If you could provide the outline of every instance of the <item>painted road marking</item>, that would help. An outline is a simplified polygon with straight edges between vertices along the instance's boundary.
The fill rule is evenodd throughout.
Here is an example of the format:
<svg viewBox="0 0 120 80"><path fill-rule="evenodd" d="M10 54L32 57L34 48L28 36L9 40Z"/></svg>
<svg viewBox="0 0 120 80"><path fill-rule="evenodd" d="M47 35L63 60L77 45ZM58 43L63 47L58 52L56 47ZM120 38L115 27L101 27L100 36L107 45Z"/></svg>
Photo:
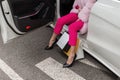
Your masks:
<svg viewBox="0 0 120 80"><path fill-rule="evenodd" d="M87 80L85 79L71 70L67 68L62 68L62 64L53 59L53 58L50 57L41 62L35 65L37 67L48 75L55 80Z"/></svg>
<svg viewBox="0 0 120 80"><path fill-rule="evenodd" d="M10 79L15 80L24 80L11 68L1 59L0 60L0 69L7 74L10 78Z"/></svg>
<svg viewBox="0 0 120 80"><path fill-rule="evenodd" d="M87 59L82 59L84 60L78 60L81 62L88 65L98 69L102 69L101 68L92 62Z"/></svg>

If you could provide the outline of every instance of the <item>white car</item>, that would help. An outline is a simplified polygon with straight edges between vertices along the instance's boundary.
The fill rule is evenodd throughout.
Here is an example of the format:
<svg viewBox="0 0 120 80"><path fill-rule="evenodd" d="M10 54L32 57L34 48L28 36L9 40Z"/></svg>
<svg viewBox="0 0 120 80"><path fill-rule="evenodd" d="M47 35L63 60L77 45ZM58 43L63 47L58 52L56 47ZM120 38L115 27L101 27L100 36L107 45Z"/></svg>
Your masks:
<svg viewBox="0 0 120 80"><path fill-rule="evenodd" d="M88 31L84 37L81 34L80 37L82 41L82 48L99 61L103 64L113 72L119 77L120 77L120 38L119 39L120 33L120 14L119 16L120 10L120 0L97 0L91 11L90 18L89 17ZM69 13L70 10L72 6L74 0L64 1L66 0L0 0L0 25L1 33L3 40L4 43L7 43L8 41L13 39L21 35L21 36L30 31L45 25L54 25L56 18L57 18L66 14Z"/></svg>

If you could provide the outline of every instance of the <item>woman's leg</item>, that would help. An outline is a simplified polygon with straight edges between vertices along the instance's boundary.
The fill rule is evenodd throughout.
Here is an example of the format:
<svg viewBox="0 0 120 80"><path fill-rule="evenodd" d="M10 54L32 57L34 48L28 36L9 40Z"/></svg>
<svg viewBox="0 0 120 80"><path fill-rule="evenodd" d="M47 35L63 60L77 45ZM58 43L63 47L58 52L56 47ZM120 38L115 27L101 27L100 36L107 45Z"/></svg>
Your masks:
<svg viewBox="0 0 120 80"><path fill-rule="evenodd" d="M80 19L79 21L77 21L73 23L69 26L69 32L68 30L69 34L69 42L68 42L71 47L70 52L70 54L68 58L66 63L69 64L71 64L72 63L75 56L75 48L77 40L77 32L83 27L84 21L83 23Z"/></svg>
<svg viewBox="0 0 120 80"><path fill-rule="evenodd" d="M53 33L49 41L49 45L48 45L50 48L55 41L57 36L57 34L53 32Z"/></svg>
<svg viewBox="0 0 120 80"><path fill-rule="evenodd" d="M78 18L77 14L75 13L70 13L58 19L55 26L54 31L50 39L48 47L49 46L50 47L51 45L52 47L52 45L56 39L57 35L59 35L63 27L63 25L68 24L75 22Z"/></svg>
<svg viewBox="0 0 120 80"><path fill-rule="evenodd" d="M69 64L71 64L73 62L75 55L75 46L71 46L70 49L70 53L66 63Z"/></svg>

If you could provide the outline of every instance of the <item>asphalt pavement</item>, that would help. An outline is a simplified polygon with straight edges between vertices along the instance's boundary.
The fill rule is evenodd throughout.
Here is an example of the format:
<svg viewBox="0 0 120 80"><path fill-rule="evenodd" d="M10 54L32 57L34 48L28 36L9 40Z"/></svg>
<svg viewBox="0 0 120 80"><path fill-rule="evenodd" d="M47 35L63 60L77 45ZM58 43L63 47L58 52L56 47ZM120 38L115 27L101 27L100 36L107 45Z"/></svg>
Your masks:
<svg viewBox="0 0 120 80"><path fill-rule="evenodd" d="M85 52L85 58L81 60L76 61L73 67L65 69L62 68L62 64L66 61L67 57L61 50L57 45L52 50L48 51L44 50L44 48L48 43L49 40L52 33L52 28L46 27L42 27L40 28L30 32L11 41L4 45L0 36L0 80L116 80L117 78L117 76L109 70L99 62L88 54L88 53Z"/></svg>

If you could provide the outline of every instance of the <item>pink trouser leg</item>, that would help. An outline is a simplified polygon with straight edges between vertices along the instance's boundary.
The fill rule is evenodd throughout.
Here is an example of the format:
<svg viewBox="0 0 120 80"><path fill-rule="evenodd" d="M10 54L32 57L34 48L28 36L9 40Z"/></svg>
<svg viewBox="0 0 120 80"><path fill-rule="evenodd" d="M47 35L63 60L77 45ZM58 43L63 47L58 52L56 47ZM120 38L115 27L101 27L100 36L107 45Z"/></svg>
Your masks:
<svg viewBox="0 0 120 80"><path fill-rule="evenodd" d="M78 21L77 21L69 25L69 31L68 29L69 35L69 43L68 41L69 45L74 46L76 45L77 37L77 33L83 26L84 22L80 20Z"/></svg>
<svg viewBox="0 0 120 80"><path fill-rule="evenodd" d="M78 15L75 13L70 13L58 19L55 26L54 31L54 33L58 34L56 35L60 34L60 33L62 29L65 24L70 24L74 22L78 19Z"/></svg>

